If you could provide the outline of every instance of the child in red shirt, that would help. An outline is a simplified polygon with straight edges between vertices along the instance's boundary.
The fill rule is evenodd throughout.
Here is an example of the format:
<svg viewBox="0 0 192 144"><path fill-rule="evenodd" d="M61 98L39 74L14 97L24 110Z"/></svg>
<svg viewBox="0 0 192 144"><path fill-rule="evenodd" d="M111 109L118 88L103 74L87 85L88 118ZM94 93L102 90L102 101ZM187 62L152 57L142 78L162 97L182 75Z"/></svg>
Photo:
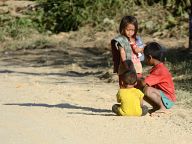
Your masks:
<svg viewBox="0 0 192 144"><path fill-rule="evenodd" d="M150 69L150 74L143 80L140 79L139 81L141 88L142 88L145 95L144 100L145 100L150 104L153 106L153 112L156 112L151 114L152 115L160 113L168 113L167 109L169 109L173 106L176 99L174 84L172 80L172 76L167 68L163 63L164 59L164 53L162 48L159 44L155 42L150 42L152 43L149 43L145 46L144 51L145 61L147 65L153 66L151 70Z"/></svg>

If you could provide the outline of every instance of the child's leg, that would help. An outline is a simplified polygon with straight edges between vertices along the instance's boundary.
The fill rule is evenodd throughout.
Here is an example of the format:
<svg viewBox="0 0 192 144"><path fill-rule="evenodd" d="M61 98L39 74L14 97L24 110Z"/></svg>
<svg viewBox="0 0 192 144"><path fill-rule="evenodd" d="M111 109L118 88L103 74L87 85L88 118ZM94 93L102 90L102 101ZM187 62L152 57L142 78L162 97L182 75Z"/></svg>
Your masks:
<svg viewBox="0 0 192 144"><path fill-rule="evenodd" d="M152 113L159 109L159 106L146 96L145 95L143 99L150 104L153 108L148 111L150 113Z"/></svg>
<svg viewBox="0 0 192 144"><path fill-rule="evenodd" d="M119 116L121 115L118 109L120 106L120 104L114 104L112 107L112 111Z"/></svg>
<svg viewBox="0 0 192 144"><path fill-rule="evenodd" d="M160 90L157 89L152 87L147 87L144 89L144 93L147 98L144 99L151 104L152 104L152 105L155 110L160 109L158 110L166 111L166 107L164 105L162 101L162 98L160 94ZM149 101L146 100L148 99Z"/></svg>

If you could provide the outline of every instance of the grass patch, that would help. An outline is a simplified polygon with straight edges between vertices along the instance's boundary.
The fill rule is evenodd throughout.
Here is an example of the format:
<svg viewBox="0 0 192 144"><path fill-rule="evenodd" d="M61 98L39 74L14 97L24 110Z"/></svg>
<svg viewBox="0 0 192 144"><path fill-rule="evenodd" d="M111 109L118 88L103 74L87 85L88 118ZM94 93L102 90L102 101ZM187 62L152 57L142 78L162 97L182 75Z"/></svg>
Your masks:
<svg viewBox="0 0 192 144"><path fill-rule="evenodd" d="M176 89L177 100L176 103L183 106L187 108L192 108L192 95L191 97L192 93L191 92L182 90L180 89Z"/></svg>
<svg viewBox="0 0 192 144"><path fill-rule="evenodd" d="M189 91L191 92L192 87L191 82L192 84L192 59L191 55L188 50L185 49L187 48L179 48L177 49L170 49L167 51L167 55L166 58L167 64L174 78L174 82L175 82L176 89L180 89Z"/></svg>
<svg viewBox="0 0 192 144"><path fill-rule="evenodd" d="M15 17L8 14L4 15L0 15L0 41L2 42L10 39L14 39L18 40L23 39L30 37L31 34L37 33L37 30L33 27L32 20L28 18L24 17L20 18Z"/></svg>

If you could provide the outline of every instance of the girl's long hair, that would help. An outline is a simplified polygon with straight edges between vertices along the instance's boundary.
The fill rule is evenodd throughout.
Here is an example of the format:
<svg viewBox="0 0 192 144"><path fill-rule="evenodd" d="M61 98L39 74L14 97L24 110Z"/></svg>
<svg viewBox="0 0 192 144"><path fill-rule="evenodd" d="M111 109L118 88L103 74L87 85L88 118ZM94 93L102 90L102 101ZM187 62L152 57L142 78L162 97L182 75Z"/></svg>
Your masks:
<svg viewBox="0 0 192 144"><path fill-rule="evenodd" d="M138 24L137 19L133 16L124 16L121 21L120 23L119 30L120 34L125 35L125 29L128 24L133 24L135 27L135 32L133 36L136 40L136 37L138 29Z"/></svg>

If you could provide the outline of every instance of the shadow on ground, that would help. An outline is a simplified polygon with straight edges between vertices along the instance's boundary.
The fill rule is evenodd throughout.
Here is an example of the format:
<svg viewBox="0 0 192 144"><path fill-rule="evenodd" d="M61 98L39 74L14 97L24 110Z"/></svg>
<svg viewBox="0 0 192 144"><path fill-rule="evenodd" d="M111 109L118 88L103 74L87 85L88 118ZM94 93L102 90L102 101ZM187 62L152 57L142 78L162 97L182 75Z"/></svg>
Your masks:
<svg viewBox="0 0 192 144"><path fill-rule="evenodd" d="M27 72L17 71L6 69L0 71L0 73L13 73L29 75L44 76L56 76L60 77L64 76L77 77L93 76L98 78L102 78L106 73L106 69L112 69L112 57L110 49L105 48L93 47L71 47L67 45L60 46L54 45L44 45L38 47L32 48L20 49L13 51L5 51L0 53L1 59L4 63L6 67L13 66L18 66L26 68L31 67L48 67L53 69L55 68L59 68L62 70L59 72L42 73L34 72ZM186 75L189 76L179 79L175 80L176 84L184 88L184 87L188 86L187 89L191 89L190 84L192 81L191 75L192 71L192 55L186 48L182 47L180 48L167 48L166 57L166 62L170 63L171 66L169 67L171 72L174 76ZM111 79L111 74L107 73L107 77L103 80ZM67 68L69 67L74 67L73 70ZM114 82L115 80L108 81Z"/></svg>
<svg viewBox="0 0 192 144"><path fill-rule="evenodd" d="M14 106L14 105L18 106L31 107L40 107L53 108L57 108L72 109L77 109L89 112L90 113L71 112L73 113L69 112L69 114L78 114L93 115L100 115L107 116L112 115L112 111L107 109L101 109L89 107L82 106L70 104L69 103L65 103L53 105L41 103L8 103L3 105ZM106 114L107 113L109 114Z"/></svg>
<svg viewBox="0 0 192 144"><path fill-rule="evenodd" d="M104 73L106 73L106 68L110 68L111 66L111 51L105 48L89 47L76 47L64 46L50 45L44 46L44 45L40 47L32 48L30 47L25 49L11 50L7 50L3 52L0 53L2 63L0 64L7 67L7 69L4 69L0 70L0 73L11 73L28 75L39 76L56 76L63 77L61 76L78 77L93 76L98 78L99 77ZM8 69L13 67L20 67L24 68L35 67L39 68L48 67L53 70L57 68L60 71L47 73L41 72L28 72L13 70Z"/></svg>
<svg viewBox="0 0 192 144"><path fill-rule="evenodd" d="M76 64L82 68L99 68L108 67L108 62L110 59L110 52L106 49L99 48L95 47L84 47L86 48L78 47L70 47L64 46L66 47L50 46L43 46L35 49L27 48L29 49L21 49L13 51L5 51L1 53L1 60L5 62L7 62L8 65L13 66L34 67L56 67L65 66L73 64Z"/></svg>
<svg viewBox="0 0 192 144"><path fill-rule="evenodd" d="M28 72L17 71L9 70L0 70L0 73L9 73L22 74L26 75L41 76L62 76L60 77L64 76L79 77L83 77L91 75L97 75L102 73L101 71L93 72L80 72L72 71L68 71L65 73L49 73L45 72L47 73L40 72L42 73Z"/></svg>

